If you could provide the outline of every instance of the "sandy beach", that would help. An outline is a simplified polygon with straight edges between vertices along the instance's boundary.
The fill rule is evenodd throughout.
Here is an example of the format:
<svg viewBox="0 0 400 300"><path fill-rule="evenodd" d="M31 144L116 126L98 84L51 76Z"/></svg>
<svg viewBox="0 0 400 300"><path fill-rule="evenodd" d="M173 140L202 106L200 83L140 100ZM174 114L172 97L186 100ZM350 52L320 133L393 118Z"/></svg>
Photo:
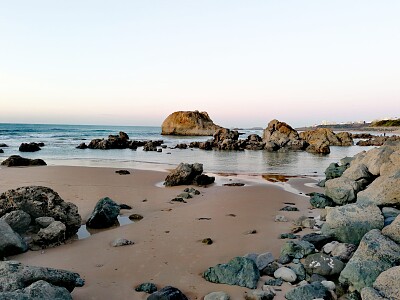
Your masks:
<svg viewBox="0 0 400 300"><path fill-rule="evenodd" d="M76 204L83 219L86 219L99 199L108 196L118 203L123 203L132 206L132 210L121 210L122 217L135 213L140 214L144 217L141 221L97 232L86 238L73 240L64 245L41 251L31 251L11 258L26 264L66 269L79 273L86 281L85 286L74 290L72 295L75 300L92 299L146 299L148 294L134 292L134 287L143 282L153 282L160 288L170 285L178 288L191 299L202 299L207 294L214 291L225 291L234 299L243 299L244 292L249 290L241 287L209 283L200 276L206 269L219 263L225 263L234 257L253 252L258 253L271 252L278 259L280 248L285 240L277 239L280 233L289 232L292 222L276 223L273 218L278 214L285 215L291 221L302 215L313 216L319 212L310 210L308 198L303 193L319 190L304 184L316 182L311 178L293 178L283 185L279 183L270 183L260 177L246 181L245 177L237 177L233 175L219 177L213 186L196 188L202 193L184 203L170 202L177 194L181 193L186 186L163 188L162 183L168 172L136 170L129 169L131 175L117 175L114 168L69 167L52 166L48 167L16 168L0 168L0 192L23 186L40 185L52 188L65 200ZM134 241L134 245L114 248L110 244L115 238L124 238ZM278 211L285 206L285 202L293 202L301 210L297 212ZM290 287L286 282L277 293L276 299L284 299L284 292ZM242 182L247 184L242 187L222 186L222 182ZM202 244L201 240L209 237L215 242L211 245ZM284 185L292 188L292 193L282 189ZM256 230L257 234L246 234L251 230Z"/></svg>

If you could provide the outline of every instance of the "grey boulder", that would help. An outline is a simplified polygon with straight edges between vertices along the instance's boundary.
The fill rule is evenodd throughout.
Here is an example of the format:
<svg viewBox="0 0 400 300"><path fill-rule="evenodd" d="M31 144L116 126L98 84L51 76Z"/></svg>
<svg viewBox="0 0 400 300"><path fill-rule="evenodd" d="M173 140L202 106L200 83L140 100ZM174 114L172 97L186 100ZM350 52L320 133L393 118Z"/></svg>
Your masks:
<svg viewBox="0 0 400 300"><path fill-rule="evenodd" d="M23 289L21 289L11 292L0 292L0 300L7 300L11 299L20 300L72 300L72 297L69 292L66 288L53 285L43 280L40 280L33 283L29 286Z"/></svg>
<svg viewBox="0 0 400 300"><path fill-rule="evenodd" d="M304 265L306 269L308 274L318 274L324 276L331 276L339 274L345 266L343 262L338 259L322 253L315 253L317 254L312 254L308 256L305 260Z"/></svg>
<svg viewBox="0 0 400 300"><path fill-rule="evenodd" d="M388 226L387 226L382 230L382 234L388 237L392 240L399 244L400 244L400 216L397 216L395 220Z"/></svg>
<svg viewBox="0 0 400 300"><path fill-rule="evenodd" d="M85 224L90 228L107 228L113 226L117 221L118 216L120 212L120 207L118 204L108 197L106 197L99 200L96 205L93 211Z"/></svg>
<svg viewBox="0 0 400 300"><path fill-rule="evenodd" d="M304 285L293 289L288 292L284 295L287 300L304 300L317 299L332 300L333 298L330 292L322 283L318 282L312 282L314 283Z"/></svg>
<svg viewBox="0 0 400 300"><path fill-rule="evenodd" d="M26 232L31 222L31 218L29 214L28 214L22 210L14 210L2 216L0 219L3 220L9 224L12 229L16 232L20 234Z"/></svg>
<svg viewBox="0 0 400 300"><path fill-rule="evenodd" d="M15 232L12 229L4 220L0 220L0 258L1 258L18 254L28 251L28 246L20 236Z"/></svg>
<svg viewBox="0 0 400 300"><path fill-rule="evenodd" d="M385 271L380 274L377 278L373 284L373 287L367 287L361 290L361 295L363 300L388 299L400 299L400 290L399 286L400 272L400 266L396 266Z"/></svg>

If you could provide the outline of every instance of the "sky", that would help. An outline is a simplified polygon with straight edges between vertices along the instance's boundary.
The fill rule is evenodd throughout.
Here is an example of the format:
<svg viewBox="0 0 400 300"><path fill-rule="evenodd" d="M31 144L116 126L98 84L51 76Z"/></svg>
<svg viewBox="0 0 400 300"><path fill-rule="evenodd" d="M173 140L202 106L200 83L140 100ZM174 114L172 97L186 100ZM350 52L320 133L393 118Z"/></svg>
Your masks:
<svg viewBox="0 0 400 300"><path fill-rule="evenodd" d="M0 0L0 122L123 125L160 125L171 112L182 110L207 111L215 123L227 127L265 127L272 118L297 126L317 124L324 120L340 122L376 119L386 117L400 117L400 0L338 0L333 1L311 0L196 0L121 0L117 1L91 0L48 1L40 0Z"/></svg>

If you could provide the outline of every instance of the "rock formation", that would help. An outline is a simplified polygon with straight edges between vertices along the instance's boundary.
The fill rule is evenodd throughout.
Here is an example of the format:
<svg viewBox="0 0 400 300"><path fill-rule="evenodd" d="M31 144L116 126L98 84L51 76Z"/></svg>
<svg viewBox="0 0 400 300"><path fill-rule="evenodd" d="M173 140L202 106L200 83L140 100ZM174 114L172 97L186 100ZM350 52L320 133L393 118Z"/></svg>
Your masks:
<svg viewBox="0 0 400 300"><path fill-rule="evenodd" d="M215 131L221 128L221 127L213 123L207 112L201 112L197 111L178 111L171 114L166 118L162 124L162 135L173 135L196 136L209 136L213 135Z"/></svg>
<svg viewBox="0 0 400 300"><path fill-rule="evenodd" d="M28 166L41 166L48 165L41 159L32 159L24 158L18 155L12 155L0 164L9 167Z"/></svg>
<svg viewBox="0 0 400 300"><path fill-rule="evenodd" d="M193 184L200 186L205 186L211 184L215 181L215 177L211 177L203 174L203 165L199 163L190 164L184 163L180 163L177 168L171 171L167 176L164 183L165 186L189 185Z"/></svg>
<svg viewBox="0 0 400 300"><path fill-rule="evenodd" d="M330 129L326 128L316 128L318 129L308 131L300 132L299 137L311 144L317 143L317 141L322 141L327 142L329 146L349 146L353 145L353 140L351 136L348 132L340 132L336 134Z"/></svg>

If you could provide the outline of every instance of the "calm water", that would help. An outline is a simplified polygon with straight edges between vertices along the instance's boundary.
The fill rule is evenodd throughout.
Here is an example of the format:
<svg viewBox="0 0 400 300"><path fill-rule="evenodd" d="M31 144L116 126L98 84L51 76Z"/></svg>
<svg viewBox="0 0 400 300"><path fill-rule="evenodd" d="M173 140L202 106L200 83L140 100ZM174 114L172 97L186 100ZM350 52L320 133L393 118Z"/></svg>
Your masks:
<svg viewBox="0 0 400 300"><path fill-rule="evenodd" d="M16 154L30 158L42 158L50 165L89 166L125 168L152 169L163 169L172 168L181 162L193 163L198 162L203 163L205 171L214 173L223 172L242 173L246 174L279 173L291 175L322 175L327 166L332 162L337 162L345 156L352 156L361 151L370 149L372 147L331 147L331 153L326 156L315 155L304 152L273 153L265 151L207 151L196 149L163 149L163 153L143 151L140 147L136 150L125 149L121 150L108 150L76 149L75 147L82 142L88 143L93 138L106 138L110 134L116 134L120 131L126 132L132 140L163 140L168 147L173 147L178 143L189 143L193 141L204 141L211 137L185 137L161 136L161 127L135 126L58 125L18 124L0 124L0 143L6 143L9 147L3 149L5 153L0 153L0 162L11 155ZM22 153L17 150L21 142L43 142L46 146L40 151L33 153ZM240 130L245 134L240 137L245 139L251 132L262 136L262 130Z"/></svg>

